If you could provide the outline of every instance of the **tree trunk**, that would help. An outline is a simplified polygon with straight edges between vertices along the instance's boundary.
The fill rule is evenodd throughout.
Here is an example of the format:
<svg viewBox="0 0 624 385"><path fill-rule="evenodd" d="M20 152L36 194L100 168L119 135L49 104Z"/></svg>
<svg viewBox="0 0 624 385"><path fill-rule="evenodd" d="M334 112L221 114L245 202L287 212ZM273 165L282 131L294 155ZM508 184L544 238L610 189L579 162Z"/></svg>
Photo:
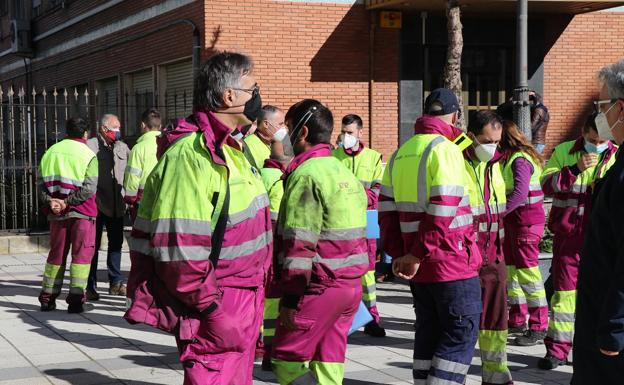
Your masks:
<svg viewBox="0 0 624 385"><path fill-rule="evenodd" d="M459 107L463 110L461 71L461 60L463 45L462 26L460 16L460 8L458 0L448 0L446 9L447 19L448 44L447 51L447 58L444 70L444 86L455 93L459 102ZM465 131L465 113L462 112L461 116L457 126Z"/></svg>

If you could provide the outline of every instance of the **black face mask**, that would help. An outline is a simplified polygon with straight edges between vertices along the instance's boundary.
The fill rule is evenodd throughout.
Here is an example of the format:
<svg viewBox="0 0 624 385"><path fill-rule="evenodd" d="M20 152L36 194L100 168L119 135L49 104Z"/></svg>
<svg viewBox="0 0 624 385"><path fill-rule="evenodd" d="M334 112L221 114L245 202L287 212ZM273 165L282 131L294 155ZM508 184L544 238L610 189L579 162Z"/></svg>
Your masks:
<svg viewBox="0 0 624 385"><path fill-rule="evenodd" d="M245 104L243 114L249 121L254 122L257 118L261 110L262 106L262 102L261 97L259 91L255 91L252 95L251 99L248 100Z"/></svg>

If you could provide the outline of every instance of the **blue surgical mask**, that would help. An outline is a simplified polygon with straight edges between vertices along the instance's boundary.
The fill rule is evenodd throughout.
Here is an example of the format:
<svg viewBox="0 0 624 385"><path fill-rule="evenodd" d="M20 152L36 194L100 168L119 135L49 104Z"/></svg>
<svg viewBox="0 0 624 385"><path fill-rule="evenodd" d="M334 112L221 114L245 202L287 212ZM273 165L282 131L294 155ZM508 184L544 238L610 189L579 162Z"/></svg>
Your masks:
<svg viewBox="0 0 624 385"><path fill-rule="evenodd" d="M600 154L604 152L604 151L608 149L608 143L604 143L597 145L594 144L587 141L585 141L584 146L585 150L589 153L595 153Z"/></svg>

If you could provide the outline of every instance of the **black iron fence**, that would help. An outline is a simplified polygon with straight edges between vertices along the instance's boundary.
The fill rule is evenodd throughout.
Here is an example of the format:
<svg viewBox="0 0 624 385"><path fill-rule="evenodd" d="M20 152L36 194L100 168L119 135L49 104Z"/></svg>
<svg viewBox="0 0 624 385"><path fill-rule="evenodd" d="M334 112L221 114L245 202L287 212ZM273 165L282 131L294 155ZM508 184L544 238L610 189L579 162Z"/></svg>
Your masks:
<svg viewBox="0 0 624 385"><path fill-rule="evenodd" d="M97 91L90 94L87 87L71 87L73 88L34 89L28 94L22 87L18 90L0 88L0 182L0 231L29 231L37 229L45 229L47 225L45 218L41 213L40 204L37 199L37 190L38 166L44 152L51 146L65 137L65 122L69 117L78 116L85 118L91 123L92 134L95 134L98 118L105 113L113 113L119 115L129 144L133 144L140 133L139 126L141 113L146 109L152 107L158 108L165 119L188 115L191 109L191 92L185 90L165 95L161 98L156 98L151 91L124 95L122 100L115 95L98 95Z"/></svg>

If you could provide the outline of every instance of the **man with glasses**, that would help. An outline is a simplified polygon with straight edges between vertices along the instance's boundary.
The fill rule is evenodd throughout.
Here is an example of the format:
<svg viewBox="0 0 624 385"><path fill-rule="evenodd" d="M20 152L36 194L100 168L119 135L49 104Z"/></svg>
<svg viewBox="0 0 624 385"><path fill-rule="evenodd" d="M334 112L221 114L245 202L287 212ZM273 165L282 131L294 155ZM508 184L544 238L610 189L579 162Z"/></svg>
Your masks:
<svg viewBox="0 0 624 385"><path fill-rule="evenodd" d="M121 127L118 117L112 114L104 114L101 119L97 135L87 141L87 145L96 153L99 167L99 175L96 198L98 211L96 226L95 251L90 270L86 293L87 299L91 301L99 301L99 295L96 289L97 285L97 277L98 255L104 226L106 229L108 241L107 254L107 265L109 285L108 294L126 297L126 288L121 270L121 252L123 241L123 224L126 207L124 200L124 191L123 187L124 175L130 150L122 140Z"/></svg>
<svg viewBox="0 0 624 385"><path fill-rule="evenodd" d="M259 173L254 171L243 154L240 143L230 136L234 129L257 119L262 104L254 77L252 59L239 53L221 52L209 58L199 71L195 84L193 114L184 120L179 120L175 129L164 133L159 139L160 160L147 179L132 234L131 255L132 266L128 283L128 295L131 305L124 317L132 323L144 323L166 330L175 335L186 384L230 384L251 385L255 346L263 317L264 281L271 259L273 240L268 198Z"/></svg>
<svg viewBox="0 0 624 385"><path fill-rule="evenodd" d="M581 251L578 278L573 349L574 355L572 385L594 384L598 383L607 385L621 384L624 377L624 296L624 207L621 200L624 195L624 157L616 155L615 163L600 182L595 186L592 201L592 211L586 231L585 241ZM598 135L601 139L612 140L620 146L624 140L624 59L614 64L606 66L599 72L599 78L602 83L599 99L595 103L597 115L594 120Z"/></svg>
<svg viewBox="0 0 624 385"><path fill-rule="evenodd" d="M285 129L284 112L277 107L270 105L264 105L261 110L256 121L256 131L244 138L245 146L244 152L252 166L259 170L263 168L265 160L269 159L271 151L271 143L276 133L281 130Z"/></svg>

